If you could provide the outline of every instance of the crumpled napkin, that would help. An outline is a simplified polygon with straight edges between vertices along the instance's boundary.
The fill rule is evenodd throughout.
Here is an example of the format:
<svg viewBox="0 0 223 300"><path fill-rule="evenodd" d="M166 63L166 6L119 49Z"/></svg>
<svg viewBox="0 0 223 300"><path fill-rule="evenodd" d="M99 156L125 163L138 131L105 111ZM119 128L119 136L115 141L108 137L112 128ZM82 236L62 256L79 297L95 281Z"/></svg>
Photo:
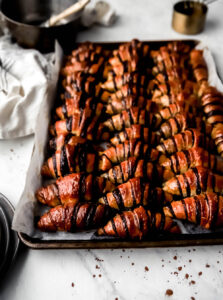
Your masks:
<svg viewBox="0 0 223 300"><path fill-rule="evenodd" d="M115 10L111 7L109 3L105 1L98 1L94 3L86 6L82 14L81 18L81 22L83 26L89 27L96 23L103 26L111 26L115 21L117 17Z"/></svg>
<svg viewBox="0 0 223 300"><path fill-rule="evenodd" d="M38 111L41 101L46 98L49 89L52 82L52 76L55 71L54 60L54 53L44 55L33 49L23 49L16 44L12 44L10 40L10 36L2 36L0 39L0 139L7 139L25 136L34 133Z"/></svg>

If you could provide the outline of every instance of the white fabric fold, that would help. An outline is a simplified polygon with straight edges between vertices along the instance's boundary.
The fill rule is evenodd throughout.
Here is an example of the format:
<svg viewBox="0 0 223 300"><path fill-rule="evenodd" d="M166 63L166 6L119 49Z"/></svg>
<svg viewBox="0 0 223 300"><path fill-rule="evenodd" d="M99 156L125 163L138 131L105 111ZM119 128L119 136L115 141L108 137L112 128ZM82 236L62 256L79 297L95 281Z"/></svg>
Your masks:
<svg viewBox="0 0 223 300"><path fill-rule="evenodd" d="M15 44L11 44L9 36L4 36L0 38L0 138L3 139L15 138L25 136L34 133L37 115L41 101L46 98L46 95L51 84L51 80L53 67L53 60L54 54L44 55L33 49L24 49Z"/></svg>

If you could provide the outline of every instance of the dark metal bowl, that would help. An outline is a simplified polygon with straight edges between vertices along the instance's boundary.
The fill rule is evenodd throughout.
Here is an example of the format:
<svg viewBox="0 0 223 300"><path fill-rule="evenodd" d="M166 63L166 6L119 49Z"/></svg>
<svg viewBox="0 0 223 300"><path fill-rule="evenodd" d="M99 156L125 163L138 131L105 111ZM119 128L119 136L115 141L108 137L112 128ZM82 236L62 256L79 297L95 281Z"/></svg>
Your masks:
<svg viewBox="0 0 223 300"><path fill-rule="evenodd" d="M69 21L67 24L50 27L48 28L39 26L40 24L50 18L51 16L59 13L76 2L78 0L2 0L1 7L1 11L4 23L11 33L13 37L21 46L28 48L36 48L44 52L52 51L55 39L58 39L62 46L66 47L67 43L75 39L76 34L80 23L80 18L81 12L78 13L71 16Z"/></svg>

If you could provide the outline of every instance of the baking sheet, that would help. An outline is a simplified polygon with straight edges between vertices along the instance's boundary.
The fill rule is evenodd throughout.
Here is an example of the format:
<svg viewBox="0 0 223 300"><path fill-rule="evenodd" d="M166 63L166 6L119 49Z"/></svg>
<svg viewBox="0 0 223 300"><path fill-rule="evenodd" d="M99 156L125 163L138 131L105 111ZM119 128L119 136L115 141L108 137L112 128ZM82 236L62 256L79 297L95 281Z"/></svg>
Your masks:
<svg viewBox="0 0 223 300"><path fill-rule="evenodd" d="M62 232L50 233L40 232L35 226L34 221L36 216L42 215L44 211L49 209L49 207L45 207L38 203L35 197L35 191L42 186L42 179L40 173L41 168L45 158L45 148L49 139L48 130L49 123L50 121L51 109L55 99L55 94L58 77L58 69L60 65L62 52L57 45L56 54L56 63L53 78L54 81L48 94L47 99L43 99L38 118L36 129L34 148L29 168L27 174L25 187L16 210L12 226L14 230L24 233L30 237L44 241L85 241L94 240L95 242L100 240L105 241L111 241L112 246L112 239L104 238L99 238L95 236L95 230L73 233ZM201 42L197 44L196 48L204 51L203 54L207 64L209 77L209 84L215 86L219 91L223 92L223 85L217 74L214 60L208 48L204 43ZM208 233L213 233L213 231L203 229L196 226L179 221L177 221L181 228L183 236L197 236L197 234ZM146 42L152 45L158 42ZM105 43L102 45L108 45L111 43ZM167 238L171 240L170 234ZM217 231L223 232L223 229ZM163 41L164 44L167 41Z"/></svg>

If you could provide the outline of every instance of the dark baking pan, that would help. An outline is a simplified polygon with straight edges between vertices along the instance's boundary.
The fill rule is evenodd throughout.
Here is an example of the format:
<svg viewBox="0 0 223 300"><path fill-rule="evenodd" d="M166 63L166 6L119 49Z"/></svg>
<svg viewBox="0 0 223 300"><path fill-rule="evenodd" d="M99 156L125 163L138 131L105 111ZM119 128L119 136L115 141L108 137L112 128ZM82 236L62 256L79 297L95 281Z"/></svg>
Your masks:
<svg viewBox="0 0 223 300"><path fill-rule="evenodd" d="M125 240L110 238L100 238L93 240L50 240L50 241L32 238L22 233L19 233L19 236L22 242L27 246L34 249L91 249L97 249L120 248L136 248L159 247L170 247L187 246L210 245L216 245L223 244L223 232L219 233L193 234L164 235L157 237L151 237L151 239L135 240L136 241L129 240Z"/></svg>
<svg viewBox="0 0 223 300"><path fill-rule="evenodd" d="M201 233L193 233L192 234L193 230L189 230L187 234L174 234L152 235L149 237L140 241L138 240L123 240L115 238L109 237L100 237L94 236L89 240L45 240L36 238L32 238L25 234L19 232L19 236L22 242L27 246L34 249L83 249L94 248L98 249L113 248L135 248L158 247L174 247L183 246L212 245L223 244L223 232L213 232L202 230ZM151 49L157 49L161 46L169 42L173 42L177 40L167 40L163 41L143 41L150 45ZM118 46L124 42L101 42L95 44L102 45L106 49L114 49ZM197 40L178 40L188 44L193 47L200 42Z"/></svg>

